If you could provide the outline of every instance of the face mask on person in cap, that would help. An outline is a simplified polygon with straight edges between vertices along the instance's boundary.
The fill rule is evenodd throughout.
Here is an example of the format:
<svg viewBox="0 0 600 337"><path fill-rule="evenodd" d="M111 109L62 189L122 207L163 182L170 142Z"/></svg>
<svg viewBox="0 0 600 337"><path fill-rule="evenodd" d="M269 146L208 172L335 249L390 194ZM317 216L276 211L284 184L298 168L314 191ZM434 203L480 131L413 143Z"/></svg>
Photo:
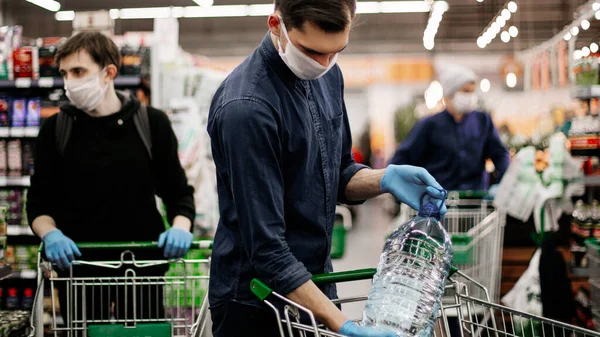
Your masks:
<svg viewBox="0 0 600 337"><path fill-rule="evenodd" d="M474 93L456 92L453 97L452 101L452 105L457 114L466 114L471 112L475 110L477 106L477 95Z"/></svg>
<svg viewBox="0 0 600 337"><path fill-rule="evenodd" d="M303 53L293 45L290 39L286 28L283 21L280 17L281 29L287 41L286 49L284 53L280 42L278 42L279 55L291 71L299 78L305 80L312 80L320 78L328 72L336 63L338 55L337 53L330 61L327 67L322 66L321 64Z"/></svg>

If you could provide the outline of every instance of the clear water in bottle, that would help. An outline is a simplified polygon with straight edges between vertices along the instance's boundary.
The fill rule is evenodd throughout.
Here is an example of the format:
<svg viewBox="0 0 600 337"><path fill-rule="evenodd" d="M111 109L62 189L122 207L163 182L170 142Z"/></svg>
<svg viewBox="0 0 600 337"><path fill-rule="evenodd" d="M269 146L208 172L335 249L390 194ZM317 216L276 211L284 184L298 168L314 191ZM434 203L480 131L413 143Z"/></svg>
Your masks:
<svg viewBox="0 0 600 337"><path fill-rule="evenodd" d="M391 331L402 337L431 337L438 313L446 279L449 274L453 257L453 251L450 238L440 221L439 207L430 202L426 203L422 201L422 205L418 216L402 224L389 237L384 248L363 315L363 324L385 331Z"/></svg>

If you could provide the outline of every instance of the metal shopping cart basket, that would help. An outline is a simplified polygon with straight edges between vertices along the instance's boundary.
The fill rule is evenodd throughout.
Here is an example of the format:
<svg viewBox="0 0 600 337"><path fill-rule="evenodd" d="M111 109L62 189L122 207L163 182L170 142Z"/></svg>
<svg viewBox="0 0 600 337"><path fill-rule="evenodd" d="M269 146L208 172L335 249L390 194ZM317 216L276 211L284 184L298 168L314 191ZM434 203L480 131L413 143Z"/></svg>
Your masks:
<svg viewBox="0 0 600 337"><path fill-rule="evenodd" d="M454 264L461 272L480 283L487 289L493 302L498 302L500 285L504 229L506 218L506 213L494 208L491 200L486 200L487 193L478 191L450 191L446 202L447 210L444 225L451 237L454 250ZM417 215L416 211L402 203L399 217L392 224L394 229L407 220ZM465 280L471 294L477 297L484 296L481 289Z"/></svg>
<svg viewBox="0 0 600 337"><path fill-rule="evenodd" d="M435 324L434 337L600 337L600 333L530 314L492 303L485 287L465 274L453 268L453 274L448 280L446 287L446 294L452 293L452 301L441 305ZM282 337L293 336L303 336L344 337L328 330L317 322L315 316L311 311L275 292L262 282L256 279L251 282L251 288L254 294L268 306L272 308L277 319L279 332ZM376 272L375 268L355 271L333 273L313 276L313 281L318 284L335 283L371 279ZM458 332L451 335L448 317L458 317ZM341 299L334 302L341 304L368 300L366 296ZM477 297L469 292L470 287L465 284L471 284L479 288L483 297ZM273 303L282 300L285 304L283 311L283 316ZM308 320L300 321L301 314L307 315Z"/></svg>
<svg viewBox="0 0 600 337"><path fill-rule="evenodd" d="M203 330L205 321L200 327L193 324L196 316L204 316L208 311L207 293L209 273L209 254L213 241L195 241L185 259L171 260L151 260L136 259L133 250L138 252L158 248L156 242L108 243L94 243L78 244L80 250L108 250L121 252L119 260L101 261L75 260L66 277L59 277L51 264L42 260L43 244L38 251L38 283L31 320L31 332L28 337L40 337L45 335L73 337L140 336L156 337L171 336L189 336L192 330ZM78 268L85 268L104 276L84 277L76 276ZM166 274L158 276L143 276L151 268L168 269ZM66 308L62 308L63 315L61 324L61 312L56 295L57 288L63 292L57 295L66 297ZM52 303L44 303L44 293L48 293ZM83 257L94 255L85 252ZM44 332L45 323L50 327Z"/></svg>

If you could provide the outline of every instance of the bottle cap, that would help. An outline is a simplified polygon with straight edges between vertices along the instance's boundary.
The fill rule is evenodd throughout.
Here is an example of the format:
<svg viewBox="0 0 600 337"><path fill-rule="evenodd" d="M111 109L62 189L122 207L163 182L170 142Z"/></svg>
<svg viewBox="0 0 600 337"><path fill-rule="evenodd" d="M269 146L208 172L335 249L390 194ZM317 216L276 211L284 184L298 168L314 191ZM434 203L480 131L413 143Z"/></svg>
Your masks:
<svg viewBox="0 0 600 337"><path fill-rule="evenodd" d="M438 219L440 218L440 215L439 208L435 205L431 203L427 203L427 204L422 205L420 210L419 211L418 215L422 217L434 217Z"/></svg>

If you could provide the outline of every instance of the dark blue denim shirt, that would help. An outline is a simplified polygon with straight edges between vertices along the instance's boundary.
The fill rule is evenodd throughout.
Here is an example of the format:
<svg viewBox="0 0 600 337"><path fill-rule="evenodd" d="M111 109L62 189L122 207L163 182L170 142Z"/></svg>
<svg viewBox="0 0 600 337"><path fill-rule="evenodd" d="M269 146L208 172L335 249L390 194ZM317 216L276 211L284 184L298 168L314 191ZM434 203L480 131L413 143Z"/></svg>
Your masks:
<svg viewBox="0 0 600 337"><path fill-rule="evenodd" d="M403 142L389 164L419 166L427 169L434 178L447 190L482 190L488 188L485 179L485 162L487 158L491 158L498 173L502 176L505 172L509 164L509 153L500 140L496 129L489 115L479 111L475 111L468 114L458 123L449 112L445 111L423 119L417 123Z"/></svg>
<svg viewBox="0 0 600 337"><path fill-rule="evenodd" d="M330 255L332 230L337 202L350 203L344 197L347 184L357 171L366 167L355 163L351 151L352 142L343 94L343 78L338 65L318 80L306 81L298 79L283 62L267 34L259 48L229 75L214 96L209 115L208 126L216 168L220 211L220 221L214 239L209 288L209 300L212 307L230 301L256 305L260 303L250 291L250 280L260 278L279 293L286 295L310 279L312 274L332 271ZM336 296L335 286L321 288L330 299Z"/></svg>

